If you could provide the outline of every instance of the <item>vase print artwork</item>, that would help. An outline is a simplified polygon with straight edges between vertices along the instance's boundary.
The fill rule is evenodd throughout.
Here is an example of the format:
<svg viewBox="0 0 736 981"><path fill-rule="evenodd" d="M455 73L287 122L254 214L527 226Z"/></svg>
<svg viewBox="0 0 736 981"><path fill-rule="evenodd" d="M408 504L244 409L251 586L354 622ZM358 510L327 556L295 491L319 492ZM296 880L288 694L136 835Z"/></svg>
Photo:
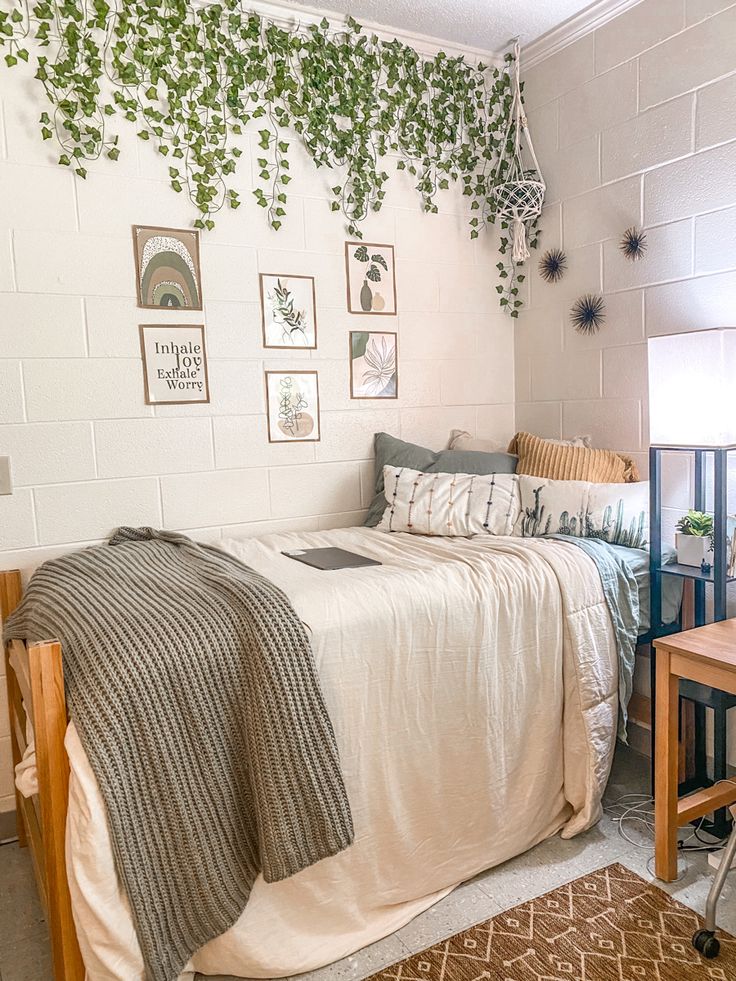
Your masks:
<svg viewBox="0 0 736 981"><path fill-rule="evenodd" d="M348 312L355 314L395 315L397 311L395 275L395 262L393 246L354 242L345 242Z"/></svg>

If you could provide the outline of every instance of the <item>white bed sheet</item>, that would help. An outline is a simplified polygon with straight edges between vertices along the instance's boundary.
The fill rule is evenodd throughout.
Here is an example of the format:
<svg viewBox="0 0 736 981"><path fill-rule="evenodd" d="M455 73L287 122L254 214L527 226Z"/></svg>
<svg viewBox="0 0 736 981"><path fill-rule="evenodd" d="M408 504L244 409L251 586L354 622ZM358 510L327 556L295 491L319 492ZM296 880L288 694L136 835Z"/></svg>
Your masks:
<svg viewBox="0 0 736 981"><path fill-rule="evenodd" d="M613 631L595 565L580 549L562 542L511 538L435 539L358 528L222 542L224 547L283 587L311 632L314 653L335 731L357 833L352 848L274 885L257 880L248 906L233 928L198 951L187 970L255 978L291 975L327 964L398 929L460 882L523 851L558 831L568 838L595 823L614 752L617 714L617 663ZM66 857L75 919L89 981L138 981L144 974L127 901L117 884L104 804L73 724L65 740L72 765ZM323 573L281 555L281 550L334 544L381 560L382 566Z"/></svg>

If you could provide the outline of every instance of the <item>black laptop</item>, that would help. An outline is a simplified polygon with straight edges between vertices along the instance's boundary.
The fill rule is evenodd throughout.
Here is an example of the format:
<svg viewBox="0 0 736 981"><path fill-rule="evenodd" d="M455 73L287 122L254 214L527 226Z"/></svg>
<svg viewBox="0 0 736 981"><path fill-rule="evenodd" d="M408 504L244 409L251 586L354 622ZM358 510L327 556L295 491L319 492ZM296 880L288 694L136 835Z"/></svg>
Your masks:
<svg viewBox="0 0 736 981"><path fill-rule="evenodd" d="M281 552L286 556L318 569L327 571L358 567L382 565L377 561L366 557L337 547L322 547L324 548L294 549Z"/></svg>

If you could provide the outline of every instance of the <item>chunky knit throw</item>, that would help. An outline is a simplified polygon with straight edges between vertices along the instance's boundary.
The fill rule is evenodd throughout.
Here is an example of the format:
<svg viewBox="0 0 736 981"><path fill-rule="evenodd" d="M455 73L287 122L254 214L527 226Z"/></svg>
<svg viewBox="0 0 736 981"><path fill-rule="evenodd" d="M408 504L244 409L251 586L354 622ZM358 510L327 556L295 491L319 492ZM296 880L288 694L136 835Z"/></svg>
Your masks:
<svg viewBox="0 0 736 981"><path fill-rule="evenodd" d="M121 527L105 545L88 548L45 563L32 578L21 604L6 624L5 639L61 640L68 705L104 798L119 877L129 899L147 973L151 981L175 981L195 950L231 927L242 913L258 873L268 882L278 881L346 848L353 840L352 822L332 726L324 704L308 638L286 595L272 583L228 554L174 533Z"/></svg>

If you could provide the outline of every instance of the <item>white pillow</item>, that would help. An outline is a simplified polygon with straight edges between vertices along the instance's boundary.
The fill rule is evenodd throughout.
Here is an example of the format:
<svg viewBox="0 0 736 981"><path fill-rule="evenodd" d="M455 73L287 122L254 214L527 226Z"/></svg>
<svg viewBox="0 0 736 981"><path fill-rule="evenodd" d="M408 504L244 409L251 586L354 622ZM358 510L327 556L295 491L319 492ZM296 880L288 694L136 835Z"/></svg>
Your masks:
<svg viewBox="0 0 736 981"><path fill-rule="evenodd" d="M648 545L649 527L649 484L645 481L633 483L598 483L548 479L520 474L518 478L521 501L521 512L515 533L523 538L551 534L566 534L575 537L597 538L612 543L641 549Z"/></svg>
<svg viewBox="0 0 736 981"><path fill-rule="evenodd" d="M378 528L384 531L451 537L467 537L476 534L511 535L520 513L520 504L517 475L510 474L471 475L467 474L425 473L410 469L386 465L384 469L384 492L388 504Z"/></svg>
<svg viewBox="0 0 736 981"><path fill-rule="evenodd" d="M503 443L488 439L477 439L473 437L467 431L457 430L451 430L448 448L450 450L467 451L492 452L505 451L509 441Z"/></svg>
<svg viewBox="0 0 736 981"><path fill-rule="evenodd" d="M448 449L462 451L469 451L494 452L505 449L509 442L502 444L493 440L475 439L469 432L460 430L451 430ZM567 440L557 439L544 437L546 441L558 445L566 445L590 448L592 444L592 438L588 435L580 435Z"/></svg>

